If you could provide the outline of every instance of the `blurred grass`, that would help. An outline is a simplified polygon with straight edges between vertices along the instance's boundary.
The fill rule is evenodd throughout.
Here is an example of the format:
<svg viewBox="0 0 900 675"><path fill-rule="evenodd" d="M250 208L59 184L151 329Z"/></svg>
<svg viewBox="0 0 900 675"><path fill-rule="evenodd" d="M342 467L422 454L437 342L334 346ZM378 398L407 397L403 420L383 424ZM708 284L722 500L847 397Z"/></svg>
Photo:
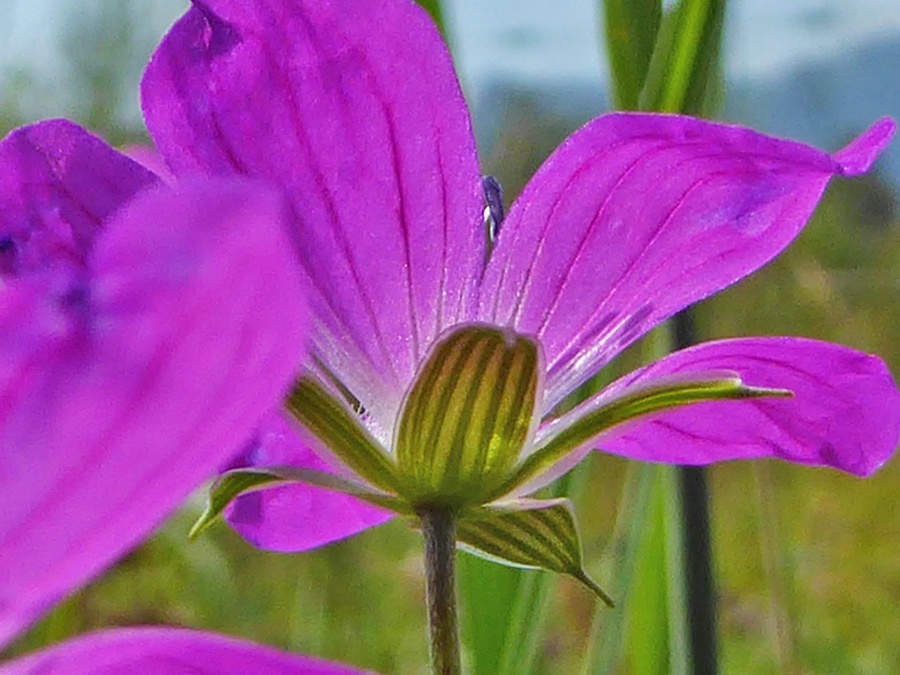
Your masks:
<svg viewBox="0 0 900 675"><path fill-rule="evenodd" d="M724 465L713 470L716 555L722 592L723 672L850 673L887 675L896 672L900 657L900 617L895 609L900 603L900 559L897 555L900 527L897 511L900 464L895 459L873 478L862 480L825 470L804 468L776 462ZM699 317L707 338L746 334L795 334L840 342L882 356L895 373L900 372L900 344L896 336L900 306L900 227L896 197L874 174L854 181L836 180L809 226L787 253L753 277L700 305ZM774 548L766 585L765 538Z"/></svg>
<svg viewBox="0 0 900 675"><path fill-rule="evenodd" d="M831 472L773 462L727 464L711 470L714 541L720 598L723 674L895 675L900 658L900 556L900 519L897 514L900 462L895 461L867 482ZM196 544L187 544L186 532L198 509L195 504L170 520L153 538L94 583L57 608L15 646L16 653L100 626L165 623L217 630L288 649L307 652L392 674L422 673L427 662L419 534L396 522L316 552L287 556L256 551L220 524ZM698 306L698 320L703 338L753 334L793 334L833 340L882 355L900 373L900 344L895 336L900 305L900 227L896 195L876 177L836 182L807 230L786 254L758 274ZM503 131L486 156L485 170L498 176L512 197L539 162L571 129L571 122L546 116L533 98L515 96L507 100ZM575 673L583 656L595 601L573 582L560 578L552 595L549 625L538 656L540 673ZM627 463L598 453L589 461L587 495L578 502L588 569L603 579L604 556L613 528ZM140 139L140 129L124 126L120 94L103 101L104 77L87 75L91 99L74 117L120 142ZM14 92L30 86L25 73L6 78L4 96L0 96L0 126L5 128L48 113L30 108ZM107 41L84 68L89 71L116 61L115 44Z"/></svg>
<svg viewBox="0 0 900 675"><path fill-rule="evenodd" d="M110 625L169 624L216 630L290 650L320 655L389 673L417 672L417 666L427 663L423 580L415 544L418 537L398 521L349 541L302 555L276 555L254 549L220 523L196 543L187 543L186 533L199 508L190 508L171 519L159 533L89 587L55 610L17 646L17 651L60 639L66 635Z"/></svg>

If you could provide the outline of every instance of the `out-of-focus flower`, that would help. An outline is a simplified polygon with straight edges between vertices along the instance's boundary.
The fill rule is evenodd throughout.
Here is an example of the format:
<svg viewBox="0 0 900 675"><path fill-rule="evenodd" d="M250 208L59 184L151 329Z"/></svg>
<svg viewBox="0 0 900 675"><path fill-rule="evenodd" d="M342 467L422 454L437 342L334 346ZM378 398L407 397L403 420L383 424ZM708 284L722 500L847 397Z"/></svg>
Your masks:
<svg viewBox="0 0 900 675"><path fill-rule="evenodd" d="M93 577L147 536L193 489L231 460L266 413L280 400L303 359L306 328L301 281L285 231L286 207L278 194L248 179L188 180L173 188L161 186L153 175L75 125L59 119L19 129L0 142L0 367L0 646L5 645L61 597ZM96 633L0 666L2 674L119 672L278 673L349 675L356 671L205 633L155 628Z"/></svg>
<svg viewBox="0 0 900 675"><path fill-rule="evenodd" d="M131 628L101 631L74 639L0 666L1 675L132 675L183 675L188 672L194 675L366 675L363 671L299 655L287 653L227 636L182 629L154 628Z"/></svg>

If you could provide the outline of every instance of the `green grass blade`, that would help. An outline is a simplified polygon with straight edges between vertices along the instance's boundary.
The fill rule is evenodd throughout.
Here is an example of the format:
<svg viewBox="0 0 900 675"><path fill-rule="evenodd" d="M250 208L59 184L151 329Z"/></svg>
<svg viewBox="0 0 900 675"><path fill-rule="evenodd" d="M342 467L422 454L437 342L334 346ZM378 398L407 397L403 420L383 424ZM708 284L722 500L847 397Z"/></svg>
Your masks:
<svg viewBox="0 0 900 675"><path fill-rule="evenodd" d="M418 4L426 10L432 18L439 30L446 40L447 38L445 17L442 7L442 2L439 0L417 0Z"/></svg>
<svg viewBox="0 0 900 675"><path fill-rule="evenodd" d="M631 605L631 591L635 583L635 571L638 557L651 513L651 499L657 476L656 467L642 463L631 463L628 467L622 499L613 537L609 544L605 555L607 568L612 570L607 576L611 579L611 593L618 603L616 610L610 611L598 606L593 621L589 643L590 647L582 671L583 675L613 673L622 653L626 615Z"/></svg>
<svg viewBox="0 0 900 675"><path fill-rule="evenodd" d="M469 666L468 670L476 675L501 672L501 662L508 635L512 632L513 616L517 613L515 600L520 589L529 578L544 579L553 577L553 575L501 566L474 555L463 553L458 557L458 578L459 582L461 637Z"/></svg>
<svg viewBox="0 0 900 675"><path fill-rule="evenodd" d="M623 513L616 528L622 535L615 539L613 591L622 604L620 609L607 616L598 613L592 631L596 647L586 662L582 673L600 675L615 672L623 658L627 661L629 674L638 675L686 675L691 673L684 579L679 487L676 467L638 464L631 472L626 485Z"/></svg>
<svg viewBox="0 0 900 675"><path fill-rule="evenodd" d="M531 573L522 570L507 628L507 638L504 642L499 667L496 671L498 675L514 675L533 672L540 656L541 638L547 623L549 602L554 588L554 575L543 573Z"/></svg>
<svg viewBox="0 0 900 675"><path fill-rule="evenodd" d="M654 467L655 478L648 517L636 561L634 572L634 582L630 593L626 624L627 660L633 675L668 675L670 671L670 651L669 618L667 583L665 511L667 507L661 485L661 467Z"/></svg>
<svg viewBox="0 0 900 675"><path fill-rule="evenodd" d="M710 84L718 80L714 76L718 67L726 0L682 0L663 19L640 99L640 108L649 111L700 115L707 106L708 96L711 90Z"/></svg>
<svg viewBox="0 0 900 675"><path fill-rule="evenodd" d="M616 560L613 591L624 605L624 611L602 624L595 623L593 634L594 654L586 663L585 673L613 673L625 651L622 636L626 632L630 672L639 675L688 674L691 670L690 639L680 483L675 467L648 467L636 470L655 474L651 495L647 497L648 474L632 486L631 495L641 495L641 504L636 498L624 517L630 520L623 552ZM662 18L639 101L640 110L700 115L715 104L714 94L719 84L720 50L726 0L682 0ZM664 328L645 341L657 358L669 351L674 341ZM614 79L626 71L616 68L612 56ZM613 83L617 98L629 102L618 93L618 83ZM607 0L607 12L615 4L615 0Z"/></svg>
<svg viewBox="0 0 900 675"><path fill-rule="evenodd" d="M607 0L603 3L603 11L606 49L611 73L613 106L621 110L635 110L639 107L640 94L647 76L662 15L662 0Z"/></svg>
<svg viewBox="0 0 900 675"><path fill-rule="evenodd" d="M685 553L683 523L683 509L678 470L676 466L660 467L661 479L659 488L663 496L663 503L665 562L668 617L669 671L670 675L688 675L693 672L690 648L690 616L687 605L687 575L685 567Z"/></svg>

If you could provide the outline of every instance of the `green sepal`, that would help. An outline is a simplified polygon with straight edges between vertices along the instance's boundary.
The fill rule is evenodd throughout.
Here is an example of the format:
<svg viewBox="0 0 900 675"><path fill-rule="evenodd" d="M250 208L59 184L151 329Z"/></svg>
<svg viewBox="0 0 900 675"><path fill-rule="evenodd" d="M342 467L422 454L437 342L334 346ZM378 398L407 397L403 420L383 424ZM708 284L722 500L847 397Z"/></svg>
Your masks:
<svg viewBox="0 0 900 675"><path fill-rule="evenodd" d="M227 472L219 476L210 488L204 511L190 529L187 537L193 541L218 519L230 503L238 496L276 485L284 481L267 471L243 470Z"/></svg>
<svg viewBox="0 0 900 675"><path fill-rule="evenodd" d="M296 382L285 403L286 410L315 436L344 464L372 485L391 493L397 492L399 485L396 466L377 441L352 414L344 403L333 396L312 376L303 376Z"/></svg>
<svg viewBox="0 0 900 675"><path fill-rule="evenodd" d="M395 435L397 465L403 485L400 493L416 505L456 509L483 503L504 480L533 433L535 424L534 410L541 379L541 362L538 346L533 340L493 326L471 325L455 331L437 343L418 374L405 399Z"/></svg>
<svg viewBox="0 0 900 675"><path fill-rule="evenodd" d="M581 544L574 513L568 499L539 500L531 499L516 499L468 509L461 513L457 527L457 536L460 547L499 563L518 567L537 568L570 575L582 583L611 608L614 600L584 571Z"/></svg>
<svg viewBox="0 0 900 675"><path fill-rule="evenodd" d="M381 493L370 489L336 475L311 469L288 466L240 469L225 472L219 476L210 488L207 503L204 511L192 527L188 535L190 539L195 539L220 517L229 504L241 495L282 485L303 483L353 496L377 506L393 511L402 515L413 515L414 511L401 499L393 495Z"/></svg>
<svg viewBox="0 0 900 675"><path fill-rule="evenodd" d="M602 433L620 424L654 413L694 403L721 400L736 400L767 397L789 397L794 394L788 390L745 386L738 376L724 378L673 381L638 389L615 398L598 407L589 402L549 424L559 429L540 440L534 452L522 461L504 485L502 494L506 494L554 465L568 454Z"/></svg>

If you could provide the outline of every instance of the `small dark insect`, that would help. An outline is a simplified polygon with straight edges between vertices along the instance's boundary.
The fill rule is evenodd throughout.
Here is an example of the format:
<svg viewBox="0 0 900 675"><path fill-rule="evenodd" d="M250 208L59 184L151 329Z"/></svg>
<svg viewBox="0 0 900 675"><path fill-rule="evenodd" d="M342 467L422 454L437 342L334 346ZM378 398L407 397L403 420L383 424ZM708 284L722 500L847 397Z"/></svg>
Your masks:
<svg viewBox="0 0 900 675"><path fill-rule="evenodd" d="M489 244L493 244L497 238L505 213L502 188L497 180L491 176L485 176L482 180L482 186L484 194L485 207L484 216L488 239Z"/></svg>

